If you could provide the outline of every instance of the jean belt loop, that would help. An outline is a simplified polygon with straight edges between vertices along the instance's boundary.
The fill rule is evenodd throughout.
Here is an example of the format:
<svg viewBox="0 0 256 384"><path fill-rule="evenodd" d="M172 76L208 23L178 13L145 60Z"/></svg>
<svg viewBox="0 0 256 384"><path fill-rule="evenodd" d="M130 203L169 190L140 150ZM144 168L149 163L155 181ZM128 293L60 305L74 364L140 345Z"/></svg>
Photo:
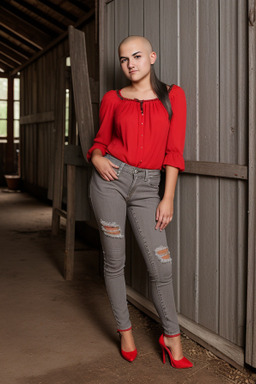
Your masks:
<svg viewBox="0 0 256 384"><path fill-rule="evenodd" d="M149 180L148 179L148 176L149 172L147 168L145 171L145 181Z"/></svg>

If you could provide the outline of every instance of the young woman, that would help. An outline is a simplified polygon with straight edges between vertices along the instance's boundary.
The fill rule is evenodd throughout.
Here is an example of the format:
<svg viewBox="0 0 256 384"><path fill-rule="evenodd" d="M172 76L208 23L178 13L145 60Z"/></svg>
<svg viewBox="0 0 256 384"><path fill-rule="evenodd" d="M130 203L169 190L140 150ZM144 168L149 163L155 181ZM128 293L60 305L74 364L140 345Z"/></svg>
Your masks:
<svg viewBox="0 0 256 384"><path fill-rule="evenodd" d="M177 85L167 86L157 79L153 66L157 57L149 41L142 36L130 36L122 41L119 46L120 65L125 75L130 81L130 85L120 90L109 91L103 97L100 108L100 128L86 158L95 165L90 185L90 196L93 208L100 230L101 241L104 254L104 272L106 287L121 339L121 355L130 362L136 358L137 354L132 332L127 305L124 273L125 259L125 223L127 214L146 263L151 282L153 301L161 320L164 332L159 340L163 353L163 362L165 362L165 351L169 355L172 366L179 368L187 368L193 365L183 356L179 328L173 295L172 278L172 264L166 238L165 229L173 217L173 203L177 179L179 170L184 170L183 150L185 137L186 115L186 101L183 89ZM161 168L165 168L165 191L161 202L158 193Z"/></svg>

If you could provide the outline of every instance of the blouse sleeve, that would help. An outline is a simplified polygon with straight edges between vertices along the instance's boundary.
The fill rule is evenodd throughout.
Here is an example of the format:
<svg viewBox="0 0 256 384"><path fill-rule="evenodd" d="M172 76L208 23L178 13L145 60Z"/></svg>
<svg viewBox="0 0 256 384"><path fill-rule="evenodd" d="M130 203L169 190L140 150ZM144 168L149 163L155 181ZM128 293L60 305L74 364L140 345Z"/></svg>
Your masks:
<svg viewBox="0 0 256 384"><path fill-rule="evenodd" d="M114 114L116 102L114 97L115 91L108 91L103 97L100 106L99 117L100 127L98 133L97 133L92 146L89 150L87 154L87 160L90 161L91 159L92 153L94 149L100 149L103 156L106 154L106 150L108 146L111 141L114 118Z"/></svg>
<svg viewBox="0 0 256 384"><path fill-rule="evenodd" d="M183 153L185 141L186 121L186 98L184 90L180 87L178 85L174 93L171 92L170 94L172 110L172 117L171 119L169 133L167 141L166 152L163 164L164 169L166 165L169 165L177 168L181 171L184 171L185 167L185 161L184 163Z"/></svg>

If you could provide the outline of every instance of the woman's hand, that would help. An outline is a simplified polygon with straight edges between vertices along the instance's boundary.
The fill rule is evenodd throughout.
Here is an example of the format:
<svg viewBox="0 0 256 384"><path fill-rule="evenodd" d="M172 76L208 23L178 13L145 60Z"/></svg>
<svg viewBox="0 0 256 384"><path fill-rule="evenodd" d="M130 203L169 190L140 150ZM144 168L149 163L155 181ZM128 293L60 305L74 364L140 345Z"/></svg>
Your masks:
<svg viewBox="0 0 256 384"><path fill-rule="evenodd" d="M157 208L156 213L156 219L157 223L155 229L160 229L160 231L161 231L167 227L167 226L171 221L173 217L173 199L169 198L163 198L160 202Z"/></svg>
<svg viewBox="0 0 256 384"><path fill-rule="evenodd" d="M102 156L101 151L100 154L95 151L100 151L98 150L94 150L93 153L91 160L95 168L100 175L104 180L111 181L118 178L117 174L114 168L118 169L120 167L113 163L108 159Z"/></svg>

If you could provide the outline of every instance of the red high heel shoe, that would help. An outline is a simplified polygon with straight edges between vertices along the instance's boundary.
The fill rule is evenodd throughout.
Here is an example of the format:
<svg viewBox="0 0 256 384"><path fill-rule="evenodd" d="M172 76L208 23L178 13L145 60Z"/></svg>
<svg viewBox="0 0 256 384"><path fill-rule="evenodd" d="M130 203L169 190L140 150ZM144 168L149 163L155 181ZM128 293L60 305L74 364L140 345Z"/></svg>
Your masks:
<svg viewBox="0 0 256 384"><path fill-rule="evenodd" d="M133 362L137 356L137 351L136 347L135 350L128 352L124 351L121 347L121 354L123 358L129 362ZM119 333L119 337L121 338L121 334L119 329L117 332ZM122 330L122 332L125 331L127 331L131 329L132 328L130 328L126 330Z"/></svg>
<svg viewBox="0 0 256 384"><path fill-rule="evenodd" d="M163 364L165 364L166 360L165 352L167 352L171 363L172 367L179 369L185 368L189 368L193 367L193 364L185 357L179 360L174 360L174 359L169 348L166 345L164 341L164 335L162 334L159 339L159 343L162 349L163 357Z"/></svg>

